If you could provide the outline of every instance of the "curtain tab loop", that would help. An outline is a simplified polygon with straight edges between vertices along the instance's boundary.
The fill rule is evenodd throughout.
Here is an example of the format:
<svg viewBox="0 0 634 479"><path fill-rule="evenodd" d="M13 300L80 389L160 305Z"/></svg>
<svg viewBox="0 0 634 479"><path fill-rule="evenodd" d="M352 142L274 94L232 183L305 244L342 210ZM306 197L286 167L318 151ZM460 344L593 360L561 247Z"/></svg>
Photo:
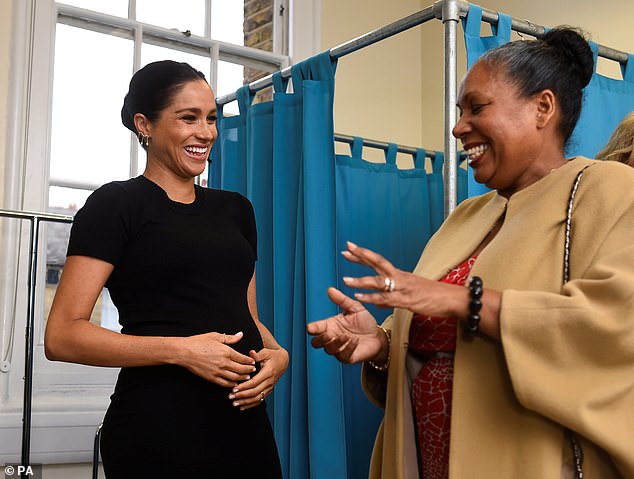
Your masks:
<svg viewBox="0 0 634 479"><path fill-rule="evenodd" d="M413 156L414 166L415 168L420 169L425 169L426 150L422 148L418 148Z"/></svg>
<svg viewBox="0 0 634 479"><path fill-rule="evenodd" d="M393 143L389 143L385 155L386 160L386 164L391 165L395 165L396 167L396 158L398 150L398 146Z"/></svg>
<svg viewBox="0 0 634 479"><path fill-rule="evenodd" d="M362 156L363 146L363 138L354 136L353 142L351 146L351 154L352 158L355 158L362 159L363 155Z"/></svg>
<svg viewBox="0 0 634 479"><path fill-rule="evenodd" d="M254 96L254 93L250 91L249 85L245 85L236 91L236 98L238 102L239 109L240 115L245 115L250 107Z"/></svg>
<svg viewBox="0 0 634 479"><path fill-rule="evenodd" d="M280 70L272 75L272 81L275 93L286 93L288 85L288 78L283 78Z"/></svg>
<svg viewBox="0 0 634 479"><path fill-rule="evenodd" d="M626 64L620 64L621 71L623 80L634 84L634 54L628 54L628 59Z"/></svg>

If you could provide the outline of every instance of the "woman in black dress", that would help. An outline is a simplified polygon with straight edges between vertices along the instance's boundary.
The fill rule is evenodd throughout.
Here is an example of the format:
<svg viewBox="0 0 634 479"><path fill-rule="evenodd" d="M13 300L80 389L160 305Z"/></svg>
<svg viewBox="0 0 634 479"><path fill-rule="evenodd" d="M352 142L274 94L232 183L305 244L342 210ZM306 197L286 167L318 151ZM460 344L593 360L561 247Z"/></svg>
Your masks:
<svg viewBox="0 0 634 479"><path fill-rule="evenodd" d="M101 453L107 479L192 477L209 478L240 477L281 477L278 453L263 401L288 366L288 355L257 317L254 265L257 255L255 220L251 203L240 194L198 187L193 179L202 173L217 133L215 96L202 74L183 62L162 61L149 64L134 75L122 109L122 123L137 135L147 154L147 165L142 177L109 183L95 191L74 218L66 262L46 328L45 348L48 359L122 368L103 423ZM122 334L114 333L87 321L103 286L107 287L119 312Z"/></svg>

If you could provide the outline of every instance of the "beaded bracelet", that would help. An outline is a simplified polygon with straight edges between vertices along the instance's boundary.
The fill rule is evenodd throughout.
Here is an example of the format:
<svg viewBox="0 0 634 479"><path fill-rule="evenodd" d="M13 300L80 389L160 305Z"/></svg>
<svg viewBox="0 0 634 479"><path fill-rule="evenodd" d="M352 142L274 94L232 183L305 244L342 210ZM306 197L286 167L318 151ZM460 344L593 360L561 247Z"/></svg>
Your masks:
<svg viewBox="0 0 634 479"><path fill-rule="evenodd" d="M466 324L465 329L468 334L474 335L479 331L480 315L479 313L482 307L481 299L483 292L483 283L481 277L475 276L469 279L468 287L470 295L469 308L469 313Z"/></svg>
<svg viewBox="0 0 634 479"><path fill-rule="evenodd" d="M382 372L387 370L389 366L390 358L391 333L391 331L381 326L377 326L382 330L386 337L387 341L388 348L388 352L386 361L382 364L378 364L374 361L367 361L367 364L376 370Z"/></svg>

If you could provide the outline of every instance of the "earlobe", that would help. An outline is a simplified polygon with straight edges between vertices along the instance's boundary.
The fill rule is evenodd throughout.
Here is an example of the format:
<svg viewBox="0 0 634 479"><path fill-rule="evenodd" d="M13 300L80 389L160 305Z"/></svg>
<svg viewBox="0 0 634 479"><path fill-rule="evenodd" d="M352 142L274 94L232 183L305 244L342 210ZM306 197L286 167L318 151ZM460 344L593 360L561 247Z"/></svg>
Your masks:
<svg viewBox="0 0 634 479"><path fill-rule="evenodd" d="M556 98L554 94L551 90L547 89L540 92L536 95L536 102L537 110L536 114L537 128L545 128L551 121L557 111Z"/></svg>
<svg viewBox="0 0 634 479"><path fill-rule="evenodd" d="M141 113L136 113L134 116L134 122L136 129L138 133L142 133L146 135L151 135L151 126L149 121L146 116Z"/></svg>

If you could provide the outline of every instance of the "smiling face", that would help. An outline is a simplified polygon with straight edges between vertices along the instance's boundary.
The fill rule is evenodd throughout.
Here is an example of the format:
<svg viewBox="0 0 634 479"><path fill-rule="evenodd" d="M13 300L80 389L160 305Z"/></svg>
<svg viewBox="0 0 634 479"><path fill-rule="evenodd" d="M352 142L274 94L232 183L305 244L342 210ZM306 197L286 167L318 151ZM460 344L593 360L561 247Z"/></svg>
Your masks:
<svg viewBox="0 0 634 479"><path fill-rule="evenodd" d="M150 145L148 149L148 166L157 168L182 178L193 178L203 173L213 142L217 136L216 123L216 107L214 95L208 84L202 80L196 80L185 83L176 93L169 104L160 113L159 117L153 122L143 117L141 122L143 129L151 138Z"/></svg>
<svg viewBox="0 0 634 479"><path fill-rule="evenodd" d="M553 136L553 119L556 123L556 110L554 98L549 90L528 98L521 97L517 88L507 80L503 73L483 62L477 62L463 80L458 97L458 106L461 113L460 118L453 130L454 137L460 139L469 158L469 164L473 171L475 179L507 197L536 181L563 162L563 143Z"/></svg>

